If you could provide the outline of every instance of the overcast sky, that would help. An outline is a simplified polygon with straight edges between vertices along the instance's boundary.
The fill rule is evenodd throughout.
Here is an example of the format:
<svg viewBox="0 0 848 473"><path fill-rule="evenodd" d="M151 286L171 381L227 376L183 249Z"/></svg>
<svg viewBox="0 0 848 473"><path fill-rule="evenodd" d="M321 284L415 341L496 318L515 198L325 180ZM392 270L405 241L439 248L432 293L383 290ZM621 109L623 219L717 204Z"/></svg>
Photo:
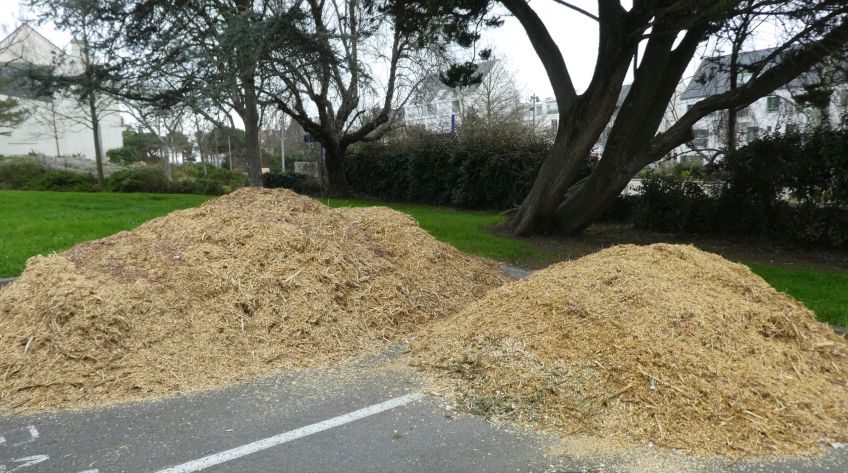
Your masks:
<svg viewBox="0 0 848 473"><path fill-rule="evenodd" d="M578 90L584 90L591 79L597 52L598 26L593 20L556 4L553 0L532 0L532 6L543 20L563 53L574 83ZM544 69L519 22L515 18L507 17L502 27L485 31L480 47L492 47L495 57L502 59L506 64L508 69L514 72L519 83L528 96L534 93L543 98L553 95ZM25 9L21 7L19 0L0 0L0 20L6 34L28 17ZM49 24L35 26L43 34L61 47L66 47L71 38L68 34L57 31ZM759 47L771 46L774 41L773 35L761 34L754 46ZM582 7L595 13L597 1L593 0L575 0L573 3ZM700 58L698 55L690 66L691 74Z"/></svg>

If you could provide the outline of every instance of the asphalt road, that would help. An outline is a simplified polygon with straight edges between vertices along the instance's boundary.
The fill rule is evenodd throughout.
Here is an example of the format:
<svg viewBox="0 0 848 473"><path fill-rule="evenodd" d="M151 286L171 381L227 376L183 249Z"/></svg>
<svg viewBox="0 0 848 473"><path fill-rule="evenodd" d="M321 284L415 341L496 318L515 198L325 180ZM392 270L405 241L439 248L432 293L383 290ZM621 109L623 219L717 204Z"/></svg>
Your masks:
<svg viewBox="0 0 848 473"><path fill-rule="evenodd" d="M696 463L683 456L666 457L660 450L647 448L621 456L590 457L575 455L546 459L545 452L555 443L552 438L517 430L497 428L480 419L446 410L438 397L427 395L425 387L412 369L375 366L373 360L340 369L325 369L281 374L219 390L142 403L132 403L106 408L25 416L0 417L0 473L28 473L45 472L78 473L147 472L184 473L193 471L214 472L553 472L644 471L752 471L848 472L848 457L838 450L826 458L772 462Z"/></svg>
<svg viewBox="0 0 848 473"><path fill-rule="evenodd" d="M279 375L221 390L143 403L132 403L109 408L28 416L0 417L0 473L61 472L156 472L292 431L411 394L410 402L202 469L217 472L376 472L545 471L548 465L543 455L540 437L505 432L473 417L450 418L449 412L440 408L432 397L415 400L422 387L410 371L367 367L332 370L321 370Z"/></svg>

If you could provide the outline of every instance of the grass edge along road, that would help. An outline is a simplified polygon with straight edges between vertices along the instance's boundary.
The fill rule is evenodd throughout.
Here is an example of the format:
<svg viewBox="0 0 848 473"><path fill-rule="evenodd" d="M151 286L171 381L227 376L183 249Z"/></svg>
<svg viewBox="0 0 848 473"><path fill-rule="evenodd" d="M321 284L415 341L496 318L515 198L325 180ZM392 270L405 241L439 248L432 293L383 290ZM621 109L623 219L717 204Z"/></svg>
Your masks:
<svg viewBox="0 0 848 473"><path fill-rule="evenodd" d="M27 257L63 250L80 242L104 237L123 230L129 230L148 220L175 210L198 205L213 197L200 195L127 193L123 194L26 191L5 191L0 191L0 278L20 274ZM421 226L436 238L452 245L465 252L501 261L541 261L551 258L527 242L488 232L485 228L502 221L505 216L493 212L460 210L420 205L385 203L372 201L320 199L331 207L384 205L412 216ZM779 290L784 291L806 304L822 320L848 328L848 274L804 267L790 268L756 262L745 262L751 269Z"/></svg>

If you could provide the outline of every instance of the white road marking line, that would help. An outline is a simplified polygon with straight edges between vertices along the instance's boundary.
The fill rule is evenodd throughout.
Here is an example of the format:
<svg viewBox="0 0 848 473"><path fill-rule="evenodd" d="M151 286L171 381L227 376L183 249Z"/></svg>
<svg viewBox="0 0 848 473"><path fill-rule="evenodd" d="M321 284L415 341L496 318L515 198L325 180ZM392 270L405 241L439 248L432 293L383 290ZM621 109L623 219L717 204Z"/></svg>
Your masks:
<svg viewBox="0 0 848 473"><path fill-rule="evenodd" d="M32 456L21 458L11 460L11 462L18 463L22 463L15 467L8 471L5 465L0 465L0 473L11 473L43 462L49 460L49 455L36 455Z"/></svg>
<svg viewBox="0 0 848 473"><path fill-rule="evenodd" d="M29 426L20 428L13 431L4 433L4 435L0 435L0 447L8 445L8 446L13 447L33 442L39 438L39 433L34 425L29 425ZM25 432L25 436L27 433L29 438L17 440L22 436L17 433L20 432ZM8 435L10 439L6 439ZM2 473L1 469L0 473Z"/></svg>
<svg viewBox="0 0 848 473"><path fill-rule="evenodd" d="M395 398L326 420L260 440L238 447L206 456L202 458L161 470L155 473L187 473L196 472L206 468L277 446L287 442L314 434L411 403L423 398L423 393L415 393Z"/></svg>

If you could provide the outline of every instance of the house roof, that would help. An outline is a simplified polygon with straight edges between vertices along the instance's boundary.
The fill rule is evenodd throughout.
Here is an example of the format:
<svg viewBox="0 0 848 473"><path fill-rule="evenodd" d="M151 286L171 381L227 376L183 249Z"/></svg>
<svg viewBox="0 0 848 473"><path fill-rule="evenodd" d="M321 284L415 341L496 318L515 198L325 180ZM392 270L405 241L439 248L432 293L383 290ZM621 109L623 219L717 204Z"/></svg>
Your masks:
<svg viewBox="0 0 848 473"><path fill-rule="evenodd" d="M703 59L694 75L681 95L681 99L693 99L706 97L726 92L730 86L730 54ZM775 64L780 55L770 58L768 57L776 50L773 48L739 52L738 61L742 73L745 69L764 70ZM817 83L820 75L814 71L809 71L797 77L781 88L796 89L808 84Z"/></svg>
<svg viewBox="0 0 848 473"><path fill-rule="evenodd" d="M51 41L27 23L23 23L1 40L0 41L0 51L4 51L15 45L19 41L37 41L46 47L57 54L65 55L64 50ZM13 61L0 61L3 63L8 63ZM24 60L24 58L19 59Z"/></svg>
<svg viewBox="0 0 848 473"><path fill-rule="evenodd" d="M47 99L44 91L34 78L36 73L41 74L55 66L45 63L46 56L64 56L65 52L32 27L25 23L19 26L0 41L0 94L11 97L30 99Z"/></svg>

